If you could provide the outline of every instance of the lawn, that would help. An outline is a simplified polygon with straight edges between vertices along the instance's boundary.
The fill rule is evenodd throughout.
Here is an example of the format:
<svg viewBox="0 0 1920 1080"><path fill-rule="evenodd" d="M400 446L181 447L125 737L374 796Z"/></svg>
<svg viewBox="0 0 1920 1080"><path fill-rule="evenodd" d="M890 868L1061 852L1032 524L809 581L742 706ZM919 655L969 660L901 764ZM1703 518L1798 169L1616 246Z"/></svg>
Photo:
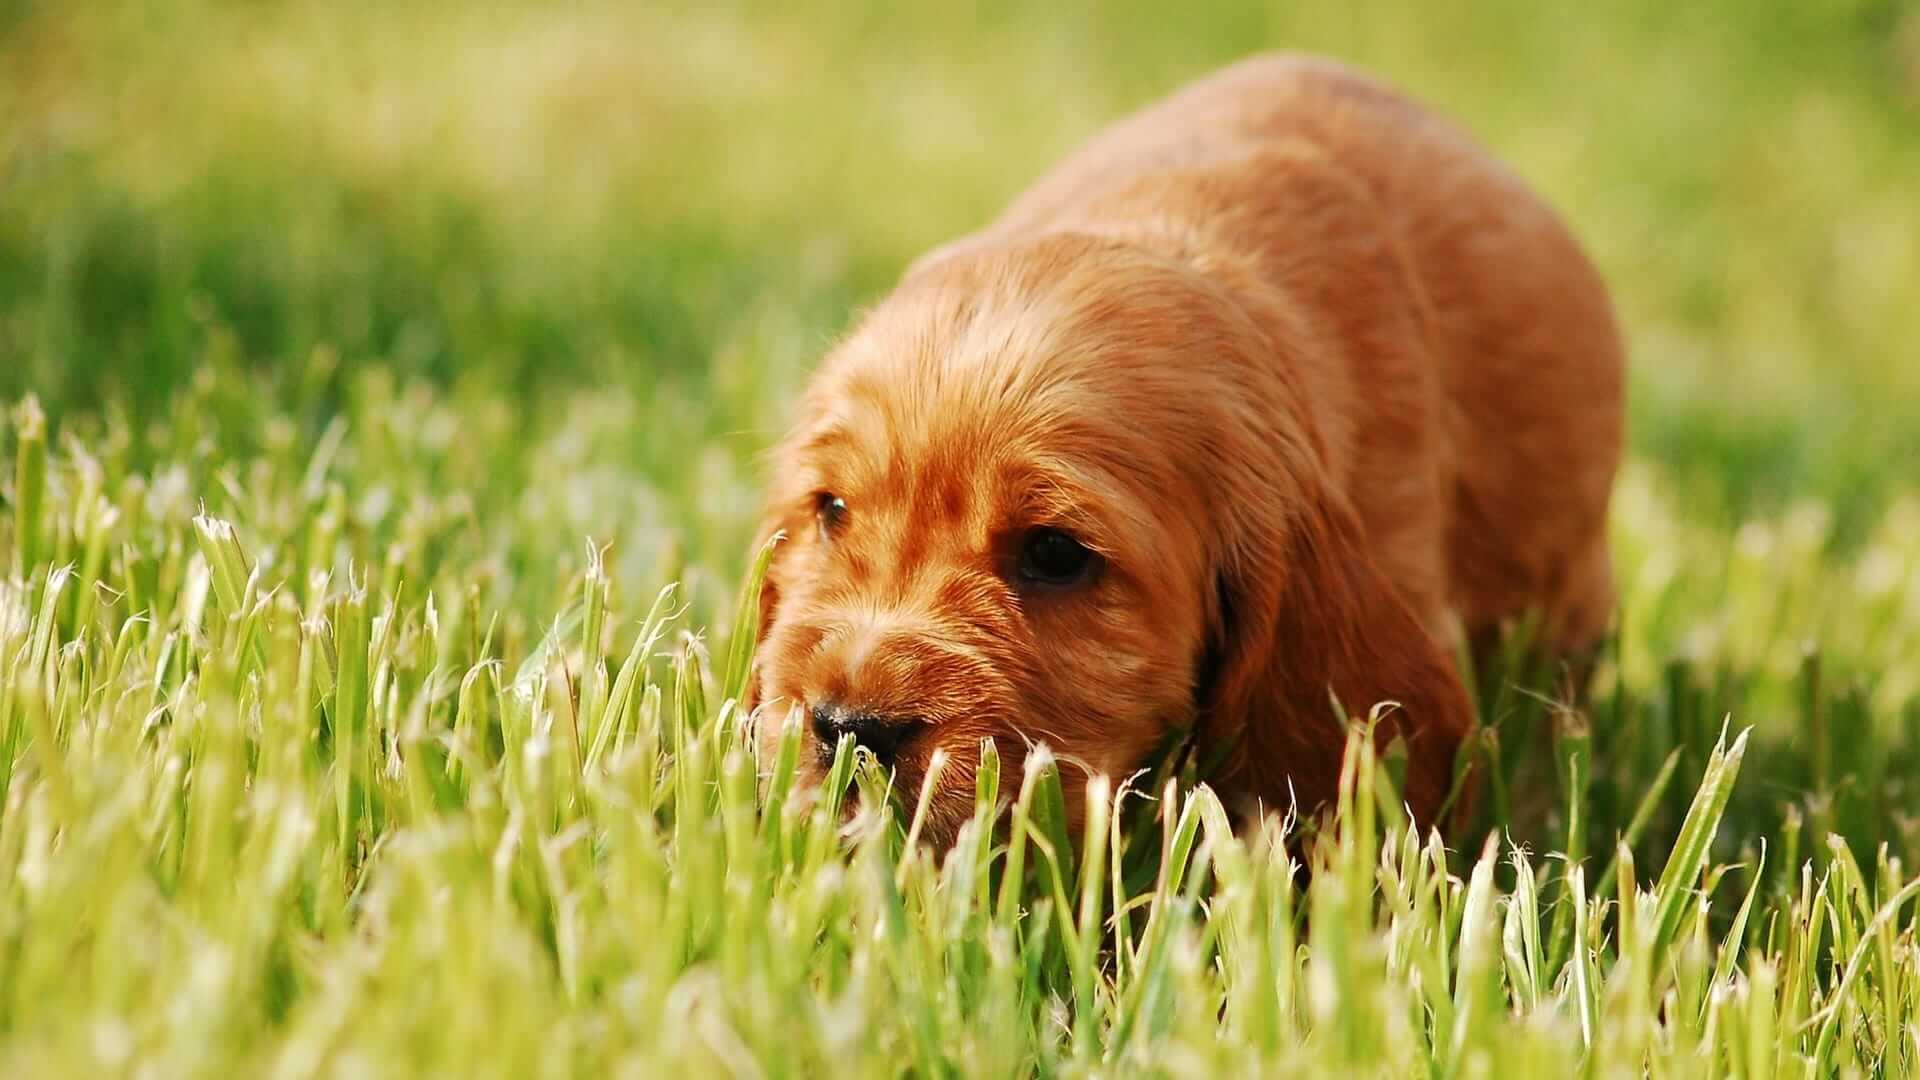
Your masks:
<svg viewBox="0 0 1920 1080"><path fill-rule="evenodd" d="M1920 1070L1920 197L1920 10L1896 0L1226 6L1183 15L1164 5L614 4L0 3L0 1076L1229 1074L1900 1076ZM1443 845L1406 829L1391 794L1395 763L1353 750L1338 812L1291 838L1231 835L1213 798L1175 773L1094 791L1086 836L1068 837L1051 766L981 776L981 811L950 858L913 844L914 792L838 828L834 805L791 798L791 759L758 776L732 708L751 643L738 625L764 449L821 349L919 251L977 224L1081 136L1213 66L1269 46L1323 50L1376 69L1460 118L1563 209L1613 285L1631 346L1631 454L1614 503L1619 627L1582 709L1564 707L1548 674L1497 661L1482 685L1478 819ZM886 781L847 757L829 791Z"/></svg>

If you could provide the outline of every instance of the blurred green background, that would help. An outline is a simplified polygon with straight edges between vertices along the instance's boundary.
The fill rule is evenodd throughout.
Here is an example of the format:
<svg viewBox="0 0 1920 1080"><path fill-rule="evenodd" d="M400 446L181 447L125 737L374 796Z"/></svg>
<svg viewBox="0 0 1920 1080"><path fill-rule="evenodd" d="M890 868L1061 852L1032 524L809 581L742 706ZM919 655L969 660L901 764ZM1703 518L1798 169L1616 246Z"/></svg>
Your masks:
<svg viewBox="0 0 1920 1080"><path fill-rule="evenodd" d="M512 432L538 431L557 400L584 387L635 394L635 430L611 450L672 467L695 442L750 456L817 349L917 251L978 224L1061 153L1105 122L1234 57L1273 46L1324 51L1368 66L1454 114L1563 208L1615 287L1633 349L1633 447L1674 475L1700 514L1741 516L1811 493L1833 504L1843 537L1858 535L1920 459L1920 6L1895 0L1427 4L1228 4L1174 13L1161 4L375 4L43 3L0 3L0 396L36 388L57 413L114 403L156 417L174 390L221 348L308 404L313 433L366 364L447 384L484 380L509 395Z"/></svg>

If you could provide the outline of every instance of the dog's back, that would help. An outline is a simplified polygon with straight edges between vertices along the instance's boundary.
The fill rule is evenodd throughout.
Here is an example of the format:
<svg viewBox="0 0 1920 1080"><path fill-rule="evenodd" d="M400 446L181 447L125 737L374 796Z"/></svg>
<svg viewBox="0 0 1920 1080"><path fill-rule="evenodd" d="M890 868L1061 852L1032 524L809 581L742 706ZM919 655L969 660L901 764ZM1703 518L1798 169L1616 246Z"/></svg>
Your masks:
<svg viewBox="0 0 1920 1080"><path fill-rule="evenodd" d="M1286 298L1284 306L1326 346L1289 359L1314 386L1330 468L1342 479L1380 560L1421 616L1483 638L1506 620L1537 612L1548 644L1564 651L1588 647L1604 634L1612 599L1605 534L1608 497L1621 451L1623 360L1612 309L1597 273L1557 217L1522 182L1454 126L1392 89L1343 65L1313 57L1257 57L1226 69L1101 132L1036 183L985 231L954 246L1052 230L1123 236L1229 280L1244 270Z"/></svg>

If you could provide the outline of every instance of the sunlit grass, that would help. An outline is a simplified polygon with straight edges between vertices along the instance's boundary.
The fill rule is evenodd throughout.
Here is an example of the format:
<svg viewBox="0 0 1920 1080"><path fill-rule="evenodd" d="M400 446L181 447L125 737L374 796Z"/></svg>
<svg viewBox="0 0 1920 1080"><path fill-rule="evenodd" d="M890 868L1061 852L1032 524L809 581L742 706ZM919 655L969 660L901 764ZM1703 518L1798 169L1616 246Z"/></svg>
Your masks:
<svg viewBox="0 0 1920 1080"><path fill-rule="evenodd" d="M1804 745L1773 712L1802 677L1731 641L1674 671L1642 669L1659 633L1632 618L1589 717L1488 701L1503 802L1457 853L1405 827L1388 776L1353 737L1335 817L1287 844L1272 825L1236 835L1212 795L1157 776L1089 785L1086 835L1072 837L1049 755L1006 777L991 756L978 772L979 809L948 857L912 843L915 792L889 802L884 778L845 748L819 801L795 791L796 724L767 770L750 758L738 709L751 619L717 642L700 635L680 590L617 576L620 559L580 538L532 542L528 573L553 589L525 623L478 588L458 541L353 520L339 508L363 465L351 434L305 461L285 453L233 465L250 483L209 486L206 507L160 496L164 480L113 464L114 429L83 441L49 430L30 403L12 424L15 501L0 606L0 1062L11 1076L157 1067L165 1073L403 1071L516 1075L635 1071L981 1075L1110 1069L1566 1075L1901 1074L1920 1062L1920 950L1898 811L1912 737L1868 697L1856 736L1908 756L1844 776L1820 775L1810 804L1754 775L1756 746ZM1847 583L1885 601L1884 558L1913 559L1913 534L1894 529L1853 569L1829 568L1804 544L1778 576L1742 578L1739 553L1720 564L1736 606ZM1689 592L1648 564L1652 550L1693 554L1648 507L1648 550L1628 544L1629 607L1678 623ZM1839 640L1852 660L1877 658L1874 633L1911 641L1920 612L1910 597ZM1685 702L1736 685L1739 735ZM406 395L351 417L356 431L407 427ZM1676 747L1657 783L1620 750L1630 740ZM525 509L494 525L501 534L545 535L550 524ZM1836 812L1858 821L1852 848L1825 832ZM1813 683L1814 707L1837 713L1850 698ZM575 552L569 571L536 567L563 546ZM1770 833L1780 813L1824 819ZM215 421L188 401L176 423ZM304 514L238 516L286 503Z"/></svg>

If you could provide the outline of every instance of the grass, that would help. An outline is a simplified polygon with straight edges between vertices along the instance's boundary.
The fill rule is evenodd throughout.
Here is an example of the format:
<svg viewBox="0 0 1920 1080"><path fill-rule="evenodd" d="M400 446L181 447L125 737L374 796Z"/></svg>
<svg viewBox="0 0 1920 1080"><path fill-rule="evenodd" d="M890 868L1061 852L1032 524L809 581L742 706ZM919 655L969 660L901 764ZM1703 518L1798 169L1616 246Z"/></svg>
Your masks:
<svg viewBox="0 0 1920 1080"><path fill-rule="evenodd" d="M1151 5L896 11L890 6L272 6L155 2L0 7L0 659L0 1074L942 1074L1911 1075L1919 1064L1920 488L1920 378L1911 362L1920 232L1920 18L1877 0L1780 11L1633 0L1576 17L1527 5L1222 8L1205 25L1170 27ZM756 461L822 344L918 250L975 223L1079 135L1214 63L1269 44L1328 49L1388 72L1466 119L1568 212L1616 287L1633 345L1633 452L1614 507L1619 629L1582 710L1557 705L1551 675L1496 660L1479 690L1487 789L1452 850L1406 830L1391 795L1394 762L1352 752L1335 816L1294 836L1230 835L1212 797L1164 775L1093 788L1087 835L1074 838L1044 757L1018 776L982 769L979 819L946 860L913 846L913 792L840 825L831 800L885 780L844 757L825 807L793 799L785 766L756 777L732 707L750 642L736 617L757 495Z"/></svg>

